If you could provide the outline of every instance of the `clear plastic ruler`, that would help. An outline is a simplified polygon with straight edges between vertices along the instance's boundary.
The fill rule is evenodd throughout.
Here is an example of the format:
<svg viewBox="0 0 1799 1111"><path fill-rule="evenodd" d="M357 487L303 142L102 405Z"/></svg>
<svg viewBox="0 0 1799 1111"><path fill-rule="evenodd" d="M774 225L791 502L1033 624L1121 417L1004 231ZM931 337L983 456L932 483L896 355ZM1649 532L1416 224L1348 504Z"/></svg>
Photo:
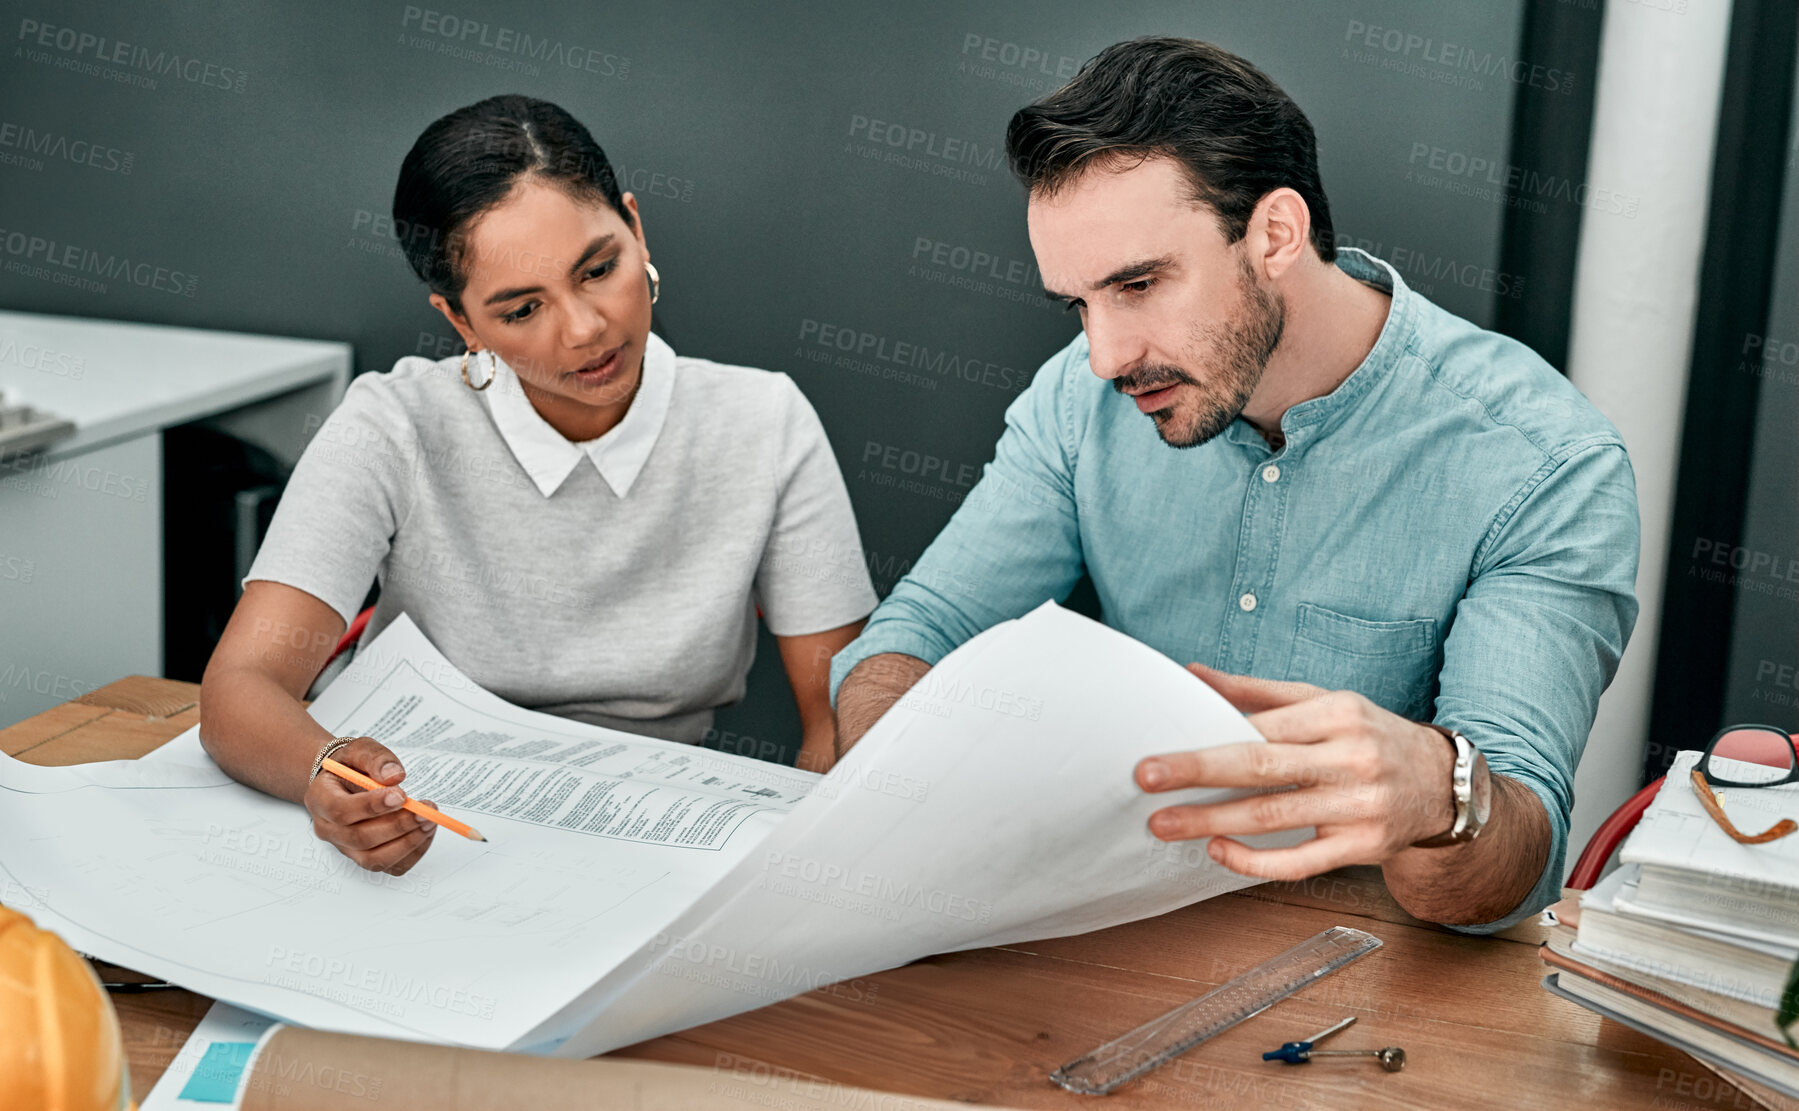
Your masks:
<svg viewBox="0 0 1799 1111"><path fill-rule="evenodd" d="M1361 930L1335 926L1274 957L1230 981L1055 1070L1050 1078L1066 1090L1082 1094L1104 1095L1252 1016L1381 946L1381 939Z"/></svg>

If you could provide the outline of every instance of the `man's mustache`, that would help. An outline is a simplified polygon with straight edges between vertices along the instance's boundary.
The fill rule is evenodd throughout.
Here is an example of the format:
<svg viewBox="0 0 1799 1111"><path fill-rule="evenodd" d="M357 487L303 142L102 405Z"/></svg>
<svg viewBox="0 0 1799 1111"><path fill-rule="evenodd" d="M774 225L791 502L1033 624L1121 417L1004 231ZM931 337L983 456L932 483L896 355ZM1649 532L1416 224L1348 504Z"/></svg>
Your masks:
<svg viewBox="0 0 1799 1111"><path fill-rule="evenodd" d="M1120 393L1141 393L1179 384L1200 385L1195 378L1180 368L1165 364L1140 368L1113 380L1113 388Z"/></svg>

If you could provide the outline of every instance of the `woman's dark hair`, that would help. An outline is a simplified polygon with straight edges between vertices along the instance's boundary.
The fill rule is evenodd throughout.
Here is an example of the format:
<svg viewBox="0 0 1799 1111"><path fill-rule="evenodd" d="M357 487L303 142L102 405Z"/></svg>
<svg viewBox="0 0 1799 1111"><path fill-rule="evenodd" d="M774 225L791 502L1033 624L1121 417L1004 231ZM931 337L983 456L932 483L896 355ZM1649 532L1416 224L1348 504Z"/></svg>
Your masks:
<svg viewBox="0 0 1799 1111"><path fill-rule="evenodd" d="M1014 114L1006 132L1006 151L1013 172L1034 194L1051 195L1095 162L1160 155L1175 159L1187 170L1195 199L1216 211L1228 243L1241 240L1258 200L1280 186L1299 192L1311 212L1311 244L1325 262L1335 258L1333 228L1318 170L1314 131L1304 113L1269 77L1242 58L1209 43L1173 37L1147 37L1112 45L1087 62L1068 84Z"/></svg>
<svg viewBox="0 0 1799 1111"><path fill-rule="evenodd" d="M500 95L483 100L443 116L425 128L403 160L391 207L397 235L411 268L432 291L443 296L459 314L468 272L468 227L474 219L503 200L527 173L560 187L575 197L605 202L630 226L634 225L608 159L586 128L556 104L520 95Z"/></svg>

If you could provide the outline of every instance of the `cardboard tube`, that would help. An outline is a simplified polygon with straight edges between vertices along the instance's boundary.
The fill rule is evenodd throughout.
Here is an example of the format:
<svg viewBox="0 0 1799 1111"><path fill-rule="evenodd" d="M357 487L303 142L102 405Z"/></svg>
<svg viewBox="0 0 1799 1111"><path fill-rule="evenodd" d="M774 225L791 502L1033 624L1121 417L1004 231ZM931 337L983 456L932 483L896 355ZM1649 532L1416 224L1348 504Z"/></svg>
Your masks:
<svg viewBox="0 0 1799 1111"><path fill-rule="evenodd" d="M859 1107L879 1111L966 1111L967 1103L869 1091L818 1079L755 1060L721 1052L713 1068L610 1058L575 1060L486 1051L284 1027L269 1037L246 1080L242 1101L243 1111L568 1111L737 1111L741 1109L803 1111Z"/></svg>

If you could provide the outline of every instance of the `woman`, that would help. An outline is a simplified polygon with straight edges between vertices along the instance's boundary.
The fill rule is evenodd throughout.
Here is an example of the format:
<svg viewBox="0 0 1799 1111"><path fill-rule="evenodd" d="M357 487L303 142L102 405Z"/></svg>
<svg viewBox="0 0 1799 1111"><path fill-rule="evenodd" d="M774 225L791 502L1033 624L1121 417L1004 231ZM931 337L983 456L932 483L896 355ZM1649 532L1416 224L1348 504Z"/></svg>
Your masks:
<svg viewBox="0 0 1799 1111"><path fill-rule="evenodd" d="M582 125L552 103L504 95L456 111L427 127L403 162L392 212L408 259L469 353L438 362L402 357L390 373L358 376L302 456L203 679L201 742L218 765L240 781L307 806L317 834L365 868L401 875L423 855L437 827L399 809L400 791L359 791L314 768L324 752L391 787L405 775L395 754L366 736L341 745L307 715L300 702L377 575L382 589L365 641L402 612L472 680L515 703L589 722L691 744L703 737L715 708L741 698L754 644L757 605L778 641L804 727L800 766L824 771L833 753L827 661L856 636L875 602L843 480L814 411L786 375L677 356L649 327L660 286L634 196L621 193L605 155Z"/></svg>

